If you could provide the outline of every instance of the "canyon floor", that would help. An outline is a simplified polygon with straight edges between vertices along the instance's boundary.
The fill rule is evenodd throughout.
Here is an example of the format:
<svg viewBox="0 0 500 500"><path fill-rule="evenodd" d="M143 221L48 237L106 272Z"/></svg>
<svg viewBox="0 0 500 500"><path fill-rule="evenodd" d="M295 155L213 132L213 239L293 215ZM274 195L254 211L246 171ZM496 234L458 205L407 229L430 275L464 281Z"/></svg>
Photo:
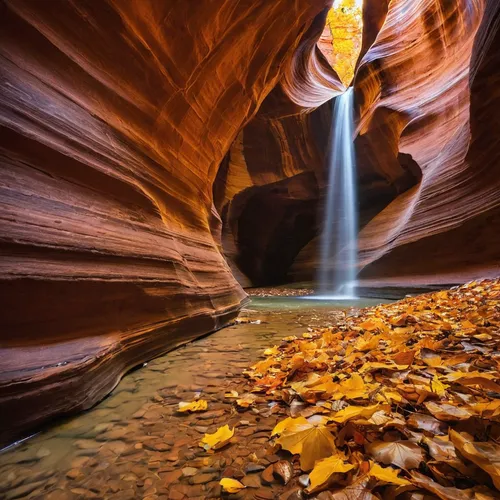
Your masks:
<svg viewBox="0 0 500 500"><path fill-rule="evenodd" d="M359 325L367 331L352 341L370 343L380 325L373 317L378 308L358 309L379 304L381 300L369 299L356 303L356 308L299 298L280 296L283 292L270 292L267 298L260 289L234 324L155 359L125 376L110 396L89 411L55 424L0 454L0 498L8 500L17 498L62 499L93 498L120 499L199 499L219 497L292 500L302 498L308 479L299 460L270 439L272 431L287 436L285 430L276 431L275 426L287 416L321 418L326 408L319 405L317 396L295 386L280 389L278 398L271 388L283 382L275 360L291 381L298 360L289 353L323 342L327 334L331 347L317 357L331 354L338 343L332 335L337 325ZM476 322L477 331L465 333L470 338L464 350L471 353L482 342L483 358L489 358L487 346L498 339L498 305L500 290L497 283L488 289L494 296L477 303L478 294L466 298L467 311L487 309L489 319ZM428 329L433 320L415 313L395 315L394 335L412 334L416 324ZM472 490L470 484L462 484L464 490L435 491L429 498L446 498L446 491L465 491L455 498L496 498L492 489ZM441 376L427 347L425 362L415 361L416 368ZM206 437L225 427L235 431L233 435L208 444ZM369 351L360 347L359 355L352 357L361 363L360 373L366 373ZM411 488L420 480L419 487L429 491L428 476L413 472ZM184 403L207 402L205 411L182 411ZM413 380L420 392L413 405L421 404L422 390L434 402L433 388L425 390ZM458 325L475 329L461 317L444 328L447 333ZM421 425L440 429L443 424L427 415ZM452 381L440 387L450 399L456 395ZM353 433L352 447L360 447L368 437ZM225 489L235 487L233 495L222 489L221 478L235 480ZM289 406L285 400L295 391L307 404L295 399ZM365 495L351 498L390 498L363 490ZM406 479L394 477L392 487L404 488ZM477 390L464 384L460 393L478 395ZM309 377L314 366L301 364L300 369ZM442 346L443 365L452 343ZM443 306L433 304L433 314L443 314ZM493 464L492 479L498 481L498 465ZM348 404L333 408L338 401L327 409L342 412ZM394 429L384 434L384 441L391 442ZM329 496L319 492L314 498L350 498ZM434 333L433 342L442 341L443 334ZM492 440L497 439L498 428L493 423ZM258 382L265 390L252 394ZM446 476L451 474L438 468L434 473ZM375 370L393 369L386 366L370 366ZM351 463L359 452L350 450ZM462 338L445 333L446 339ZM494 375L485 378L493 386ZM492 483L486 474L480 481ZM498 353L493 352L491 358L495 364ZM262 362L262 352L266 349L267 359ZM435 438L425 430L425 439ZM378 376L369 376L372 385ZM380 428L393 424L384 421ZM487 365L478 368L484 374ZM425 334L417 337L429 341ZM359 461L359 471L365 466Z"/></svg>
<svg viewBox="0 0 500 500"><path fill-rule="evenodd" d="M220 496L219 480L229 469L242 470L250 454L264 455L269 432L276 422L277 416L262 417L257 414L238 414L234 409L233 400L225 398L225 393L231 389L243 393L249 382L241 373L258 360L262 350L289 335L302 335L309 328L328 326L335 323L342 311L315 302L278 297L268 298L255 297L247 309L243 310L235 324L159 357L125 376L109 397L89 411L59 423L18 445L0 454L0 498L10 499L19 498L68 499L76 498L157 499L205 498ZM205 434L226 423L238 429L231 445L216 454L206 452L197 445ZM281 489L278 482L271 486L259 484L260 474L249 474L245 480L258 488L248 490L249 497L273 498ZM209 402L209 412L184 414L176 412L180 401L191 401L199 395ZM381 302L370 299L359 304L363 306Z"/></svg>

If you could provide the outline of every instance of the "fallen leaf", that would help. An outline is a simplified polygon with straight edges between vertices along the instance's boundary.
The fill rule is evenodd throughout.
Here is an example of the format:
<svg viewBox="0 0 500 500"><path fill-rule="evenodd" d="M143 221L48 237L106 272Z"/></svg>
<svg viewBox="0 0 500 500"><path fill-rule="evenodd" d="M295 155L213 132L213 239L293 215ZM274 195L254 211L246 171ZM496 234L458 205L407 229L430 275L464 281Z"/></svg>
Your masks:
<svg viewBox="0 0 500 500"><path fill-rule="evenodd" d="M280 428L281 434L280 438L276 441L282 448L294 454L300 454L300 463L302 470L308 471L313 468L316 461L332 455L336 450L334 439L328 428L323 425L314 425L302 417L295 419L290 419L287 424Z"/></svg>
<svg viewBox="0 0 500 500"><path fill-rule="evenodd" d="M415 356L415 351L405 351L398 353L393 356L392 359L397 365L401 365L408 366L412 364Z"/></svg>
<svg viewBox="0 0 500 500"><path fill-rule="evenodd" d="M432 350L425 348L421 350L420 354L420 358L429 366L434 367L441 366L442 364L442 358L437 353Z"/></svg>
<svg viewBox="0 0 500 500"><path fill-rule="evenodd" d="M226 492L231 494L239 492L241 490L246 488L247 487L240 482L234 479L228 478L222 478L219 483L223 490Z"/></svg>
<svg viewBox="0 0 500 500"><path fill-rule="evenodd" d="M308 489L309 494L326 483L333 474L338 473L345 473L353 469L354 465L346 463L346 458L342 453L338 453L329 457L316 462L313 469L309 475L310 485Z"/></svg>
<svg viewBox="0 0 500 500"><path fill-rule="evenodd" d="M434 375L433 379L431 380L430 385L431 391L439 396L444 396L446 393L446 389L449 388L449 385L442 383L437 376L438 375Z"/></svg>
<svg viewBox="0 0 500 500"><path fill-rule="evenodd" d="M362 477L347 487L340 490L335 491L331 493L327 496L325 498L329 500L380 500L372 494L368 488L368 485L370 481L370 477L367 475Z"/></svg>
<svg viewBox="0 0 500 500"><path fill-rule="evenodd" d="M477 403L469 406L470 408L484 418L489 419L495 417L500 417L500 399L496 399L498 400L491 401L484 403Z"/></svg>
<svg viewBox="0 0 500 500"><path fill-rule="evenodd" d="M448 430L448 425L441 421L430 415L425 414L421 413L412 413L407 420L407 424L414 429L431 432L432 434L436 434L441 435L447 434Z"/></svg>
<svg viewBox="0 0 500 500"><path fill-rule="evenodd" d="M493 374L477 372L462 373L455 372L447 376L448 379L455 381L460 384L466 386L478 385L487 389L495 392L500 393L500 384L497 383L492 379L499 378L499 376Z"/></svg>
<svg viewBox="0 0 500 500"><path fill-rule="evenodd" d="M243 398L236 399L236 403L239 407L243 408L247 408L255 403L257 397L256 395L251 393L246 393L248 394L243 394Z"/></svg>
<svg viewBox="0 0 500 500"><path fill-rule="evenodd" d="M474 499L474 494L457 488L443 486L424 475L416 471L411 471L412 481L415 485L428 491L439 497L441 500L469 500Z"/></svg>
<svg viewBox="0 0 500 500"><path fill-rule="evenodd" d="M234 428L230 429L228 425L224 425L226 426L219 427L215 433L211 434L206 434L202 440L198 445L206 450L212 449L216 450L226 445L233 436L234 434Z"/></svg>
<svg viewBox="0 0 500 500"><path fill-rule="evenodd" d="M390 410L390 407L382 405L377 404L370 406L360 406L350 405L343 409L335 413L330 419L338 423L342 423L346 422L351 419L359 417L368 419L376 412L382 410Z"/></svg>
<svg viewBox="0 0 500 500"><path fill-rule="evenodd" d="M275 356L280 354L280 352L277 346L273 346L272 348L267 348L269 349L264 350L263 354L266 356Z"/></svg>
<svg viewBox="0 0 500 500"><path fill-rule="evenodd" d="M282 421L277 424L272 431L271 436L276 436L274 435L281 434L285 430L294 428L303 425L308 425L308 422L306 418L300 416L296 418L288 417Z"/></svg>
<svg viewBox="0 0 500 500"><path fill-rule="evenodd" d="M453 443L451 441L443 439L438 437L433 438L423 437L423 443L429 448L429 453L434 460L447 462L449 463L458 460Z"/></svg>
<svg viewBox="0 0 500 500"><path fill-rule="evenodd" d="M367 453L371 455L376 460L386 465L393 464L403 469L409 469L418 468L420 464L425 458L423 450L419 445L410 441L403 440L390 442L380 441L376 441L370 444L365 447Z"/></svg>
<svg viewBox="0 0 500 500"><path fill-rule="evenodd" d="M407 480L398 476L400 472L390 467L381 467L380 465L373 463L369 471L369 475L383 482L402 486L412 484Z"/></svg>
<svg viewBox="0 0 500 500"><path fill-rule="evenodd" d="M407 369L407 365L398 365L394 363L371 362L367 362L360 368L359 373L363 373L380 370L390 370L395 371Z"/></svg>
<svg viewBox="0 0 500 500"><path fill-rule="evenodd" d="M198 400L190 403L184 402L179 402L178 405L178 412L198 412L207 410L208 406L208 405L207 401L203 400Z"/></svg>
<svg viewBox="0 0 500 500"><path fill-rule="evenodd" d="M460 454L488 473L492 479L496 488L500 490L500 445L490 442L475 442L466 434L450 430L450 439Z"/></svg>
<svg viewBox="0 0 500 500"><path fill-rule="evenodd" d="M473 415L469 411L464 408L460 408L451 404L445 403L426 402L425 405L429 412L438 419L444 421L457 421L469 419Z"/></svg>
<svg viewBox="0 0 500 500"><path fill-rule="evenodd" d="M361 376L357 373L353 373L350 378L344 380L339 383L338 389L338 393L342 396L344 396L348 399L354 399L366 396L367 392L367 388Z"/></svg>

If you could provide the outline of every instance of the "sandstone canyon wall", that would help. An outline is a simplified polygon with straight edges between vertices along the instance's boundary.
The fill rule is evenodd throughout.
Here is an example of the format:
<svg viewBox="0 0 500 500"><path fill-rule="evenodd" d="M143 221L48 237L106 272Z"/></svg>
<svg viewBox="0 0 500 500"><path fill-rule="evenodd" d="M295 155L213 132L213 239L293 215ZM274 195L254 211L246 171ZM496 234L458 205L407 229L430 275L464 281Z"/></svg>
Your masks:
<svg viewBox="0 0 500 500"><path fill-rule="evenodd" d="M2 326L0 352L0 444L55 415L88 408L110 391L126 370L174 346L228 323L247 297L230 272L220 250L221 221L213 203L212 184L230 145L280 79L314 20L329 5L326 0L279 1L201 0L193 3L182 0L51 0L4 0L0 4L1 137L0 202ZM311 64L311 41L297 58Z"/></svg>
<svg viewBox="0 0 500 500"><path fill-rule="evenodd" d="M422 2L420 9L408 9L403 2L392 2L385 23L374 44L361 63L356 82L361 103L361 135L369 136L385 122L376 116L380 109L391 111L393 138L398 152L410 155L422 171L422 180L417 186L396 199L360 232L361 265L365 267L360 276L380 282L457 283L483 276L497 276L500 271L500 123L495 110L499 104L499 5L495 2L462 0L454 2ZM395 35L403 24L406 30L395 42Z"/></svg>
<svg viewBox="0 0 500 500"><path fill-rule="evenodd" d="M356 95L358 122L356 141L360 206L360 275L363 284L371 286L397 285L402 287L435 284L452 284L483 276L494 276L500 274L500 173L499 169L500 129L496 111L499 104L499 3L487 0L392 0L365 1L363 45L354 84ZM313 170L316 174L314 201L307 209L307 235L292 232L290 224L260 235L259 247L249 252L246 233L257 233L256 222L232 212L223 215L224 228L228 222L241 236L231 238L228 255L255 285L267 284L253 263L259 254L259 265L269 269L283 252L276 250L277 242L293 254L280 262L279 281L313 280L318 264L318 237L321 222L311 214L317 214L323 203L325 183L325 148L331 115L331 100L313 110L305 101L301 113L308 112L307 117L287 116L276 126L263 130L261 113L240 133L239 170L252 171L271 157L282 159L277 162L298 165L301 172ZM294 220L304 208L288 211L286 220ZM320 159L303 155L315 147L320 151ZM326 44L324 32L320 43ZM254 153L260 145L259 157ZM288 133L288 141L281 138Z"/></svg>
<svg viewBox="0 0 500 500"><path fill-rule="evenodd" d="M2 317L0 340L0 444L55 415L88 408L110 391L126 370L181 343L228 323L246 299L240 284L270 284L314 278L321 208L327 179L325 163L334 97L344 89L316 43L327 44L323 30L329 0L260 1L234 0L139 0L73 1L3 0L0 4L1 135L0 222ZM499 6L492 0L365 0L363 46L355 81L358 121L357 144L360 203L362 278L368 283L453 283L477 276L498 274L500 247L499 100Z"/></svg>

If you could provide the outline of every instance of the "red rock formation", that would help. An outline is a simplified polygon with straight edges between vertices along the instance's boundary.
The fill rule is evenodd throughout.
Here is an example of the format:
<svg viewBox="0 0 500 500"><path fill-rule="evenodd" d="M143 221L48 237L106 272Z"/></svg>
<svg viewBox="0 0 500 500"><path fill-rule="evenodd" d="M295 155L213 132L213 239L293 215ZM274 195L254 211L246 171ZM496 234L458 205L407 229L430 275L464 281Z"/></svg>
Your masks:
<svg viewBox="0 0 500 500"><path fill-rule="evenodd" d="M370 204L373 211L361 220L360 247L362 284L366 286L452 284L484 276L494 276L500 273L500 177L497 166L500 158L499 124L496 112L500 96L498 89L499 3L465 0L444 3L436 0L422 0L410 3L402 0L391 2L384 25L385 2L365 3L365 44L375 41L360 63L355 82L360 116L359 134L356 140L359 175L369 183L372 179L373 195ZM295 280L313 279L317 264L317 239L313 239L297 256L289 273ZM360 202L366 201L365 188L360 184ZM422 179L411 190L411 176L415 180ZM386 189L390 186L394 187L393 195Z"/></svg>
<svg viewBox="0 0 500 500"><path fill-rule="evenodd" d="M327 0L286 2L203 0L197 2L145 0L78 1L7 0L0 4L1 138L0 211L2 261L0 278L3 312L0 360L0 443L53 416L89 407L111 390L127 369L194 337L220 327L234 316L245 297L220 253L220 219L213 207L212 185L221 162L232 142L285 72L302 63L320 68L305 35L316 15L325 11ZM292 57L300 42L300 53Z"/></svg>
<svg viewBox="0 0 500 500"><path fill-rule="evenodd" d="M325 182L325 160L331 117L331 99L343 88L316 44L323 30L328 0L275 1L199 0L195 7L187 1L134 0L76 1L4 0L0 5L1 136L0 203L1 292L4 309L0 353L0 443L53 416L89 407L109 392L127 369L194 337L226 324L246 298L233 275L255 282L282 282L292 271L300 278L313 276L317 205L321 205ZM448 282L498 272L500 237L499 121L495 112L499 104L498 6L494 0L391 0L365 1L363 56L355 81L359 113L358 157L362 215L361 250L364 279L391 282ZM230 260L229 266L221 255L222 244Z"/></svg>
<svg viewBox="0 0 500 500"><path fill-rule="evenodd" d="M498 138L499 122L493 109L499 104L498 81L498 10L481 0L461 0L445 3L427 0L416 2L409 8L406 1L392 2L384 25L375 42L362 61L356 81L361 108L361 137L370 137L384 127L392 131L391 150L411 155L422 171L422 179L418 186L400 196L381 212L362 231L359 237L364 278L395 282L454 283L481 276L497 275L500 268L499 212L500 208L500 178L497 167L500 150ZM497 44L486 44L480 40L496 37ZM393 117L389 122L379 111L389 111ZM386 168L391 162L378 160L381 167ZM378 158L385 157L380 144ZM390 183L392 170L385 172Z"/></svg>

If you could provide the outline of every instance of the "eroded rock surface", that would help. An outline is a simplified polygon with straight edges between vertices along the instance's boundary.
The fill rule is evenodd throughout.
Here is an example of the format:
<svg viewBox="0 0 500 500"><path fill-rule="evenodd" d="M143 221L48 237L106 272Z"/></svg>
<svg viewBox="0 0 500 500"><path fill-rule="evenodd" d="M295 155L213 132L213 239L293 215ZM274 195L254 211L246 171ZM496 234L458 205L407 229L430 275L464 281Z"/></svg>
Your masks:
<svg viewBox="0 0 500 500"><path fill-rule="evenodd" d="M383 148L379 140L374 147L375 152L385 149L386 157L391 143L394 154L408 153L422 171L422 179L419 184L396 199L360 232L360 246L364 277L418 280L455 283L479 276L497 275L500 263L499 244L500 177L498 169L500 150L498 116L493 110L498 107L500 96L498 88L499 5L495 2L458 0L454 2L420 1L410 9L405 1L391 2L385 22L373 45L363 59L357 75L356 86L360 104L360 136L370 138L386 129L386 144ZM385 168L387 181L391 182L392 171L390 159L380 163L380 168Z"/></svg>
<svg viewBox="0 0 500 500"><path fill-rule="evenodd" d="M55 415L90 407L112 389L126 370L185 341L228 324L246 298L240 284L266 284L314 277L320 208L326 183L325 157L331 120L332 98L344 89L317 44L322 35L328 0L285 2L200 0L194 9L190 2L145 0L85 2L21 0L4 0L0 5L1 131L0 212L0 287L3 310L0 359L0 443ZM500 259L499 91L499 6L495 0L392 0L366 1L362 55L355 81L359 123L357 138L362 277L367 281L457 283L472 277L498 274Z"/></svg>
<svg viewBox="0 0 500 500"><path fill-rule="evenodd" d="M392 285L454 284L482 276L496 276L500 267L500 176L498 172L499 155L498 88L499 4L484 0L456 0L444 3L438 0L396 1L374 1L365 3L362 54L354 83L357 104L358 126L356 141L360 211L360 276L365 285L387 284ZM314 280L318 264L318 244L321 219L310 215L321 213L327 174L325 156L331 119L331 100L312 110L303 99L303 108L273 122L261 111L245 128L230 153L235 172L250 172L267 164L267 172L281 172L284 165L312 174L303 175L301 185L314 185L314 193L309 189L307 210L301 204L292 209L288 201L286 216L276 215L283 203L273 202L274 213L264 207L265 216L252 221L233 210L249 192L236 195L234 203L223 216L224 228L229 224L233 235L227 253L254 285L267 284L270 267L278 274L271 282ZM290 222L307 212L307 232L293 231ZM269 174L264 183L277 182ZM262 126L264 116L268 119L267 129ZM259 224L263 230L256 236ZM319 43L325 45L324 34Z"/></svg>
<svg viewBox="0 0 500 500"><path fill-rule="evenodd" d="M325 11L326 0L287 2L232 2L201 0L194 6L185 0L164 2L152 0L92 2L8 0L0 3L1 127L0 211L2 257L0 280L3 314L0 361L0 443L51 416L90 407L112 389L126 370L189 339L222 326L235 315L245 297L220 252L220 219L213 206L212 185L220 164L231 143L281 77L300 40L307 42L305 36L315 17ZM300 54L308 60L307 47Z"/></svg>

